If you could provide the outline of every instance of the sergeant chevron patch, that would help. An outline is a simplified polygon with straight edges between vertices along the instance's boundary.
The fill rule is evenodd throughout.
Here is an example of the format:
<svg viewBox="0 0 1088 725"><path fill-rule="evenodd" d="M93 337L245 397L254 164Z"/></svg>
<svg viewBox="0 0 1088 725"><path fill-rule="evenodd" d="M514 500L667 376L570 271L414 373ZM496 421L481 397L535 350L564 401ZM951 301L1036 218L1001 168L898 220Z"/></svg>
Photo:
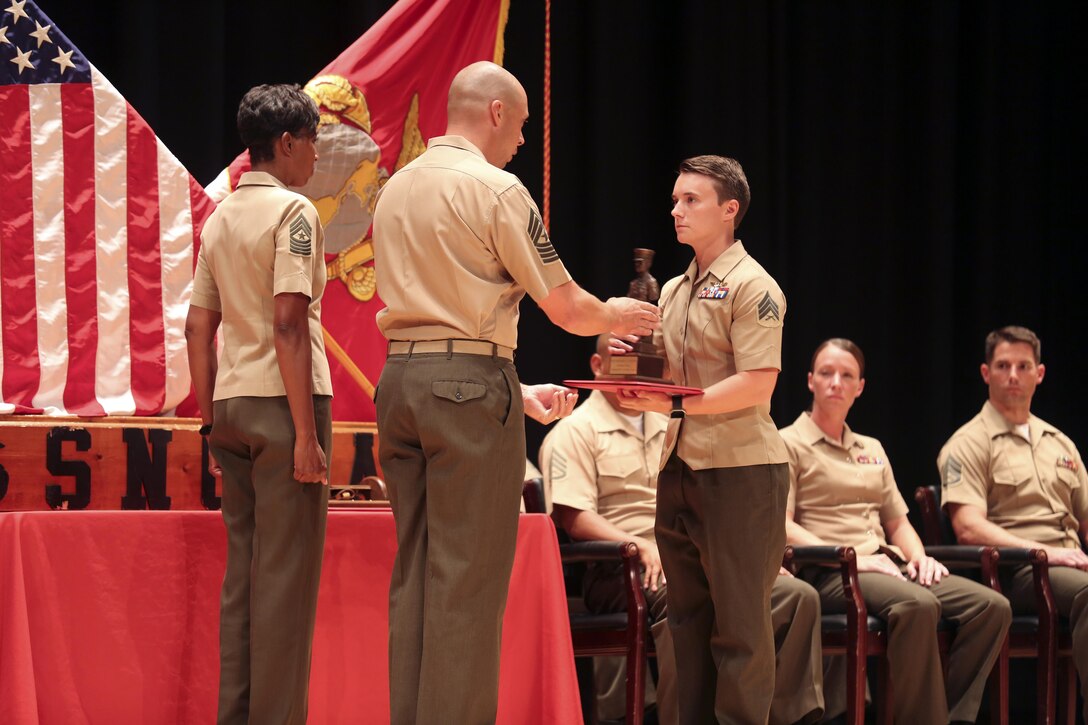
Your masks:
<svg viewBox="0 0 1088 725"><path fill-rule="evenodd" d="M552 480L556 480L565 478L567 474L567 458L561 453L556 452L552 456L550 463L550 468L549 475Z"/></svg>
<svg viewBox="0 0 1088 725"><path fill-rule="evenodd" d="M527 230L528 235L543 263L547 264L559 260L558 256L551 243L547 231L544 226L543 222L535 210L530 210L530 215Z"/></svg>
<svg viewBox="0 0 1088 725"><path fill-rule="evenodd" d="M311 256L312 229L304 215L300 213L291 224L290 229L290 244L289 251L293 254L301 256Z"/></svg>
<svg viewBox="0 0 1088 725"><path fill-rule="evenodd" d="M781 324L781 315L779 306L771 296L767 290L757 306L759 324L766 327L775 327Z"/></svg>
<svg viewBox="0 0 1088 725"><path fill-rule="evenodd" d="M942 471L942 482L944 489L959 484L962 480L962 464L954 455L950 454L946 461Z"/></svg>

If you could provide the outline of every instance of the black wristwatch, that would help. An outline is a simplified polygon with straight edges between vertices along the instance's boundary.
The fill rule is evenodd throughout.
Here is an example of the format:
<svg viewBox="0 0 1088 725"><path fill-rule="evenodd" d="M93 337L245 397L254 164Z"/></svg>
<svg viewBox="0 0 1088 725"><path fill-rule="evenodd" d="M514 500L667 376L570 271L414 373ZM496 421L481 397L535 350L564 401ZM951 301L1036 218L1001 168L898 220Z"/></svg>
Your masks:
<svg viewBox="0 0 1088 725"><path fill-rule="evenodd" d="M212 429L212 423L208 423L201 426L198 431L201 436L205 437L209 435Z"/></svg>
<svg viewBox="0 0 1088 725"><path fill-rule="evenodd" d="M670 414L670 418L679 419L683 419L686 414L683 405L683 396L679 395L674 395L672 398L672 409Z"/></svg>

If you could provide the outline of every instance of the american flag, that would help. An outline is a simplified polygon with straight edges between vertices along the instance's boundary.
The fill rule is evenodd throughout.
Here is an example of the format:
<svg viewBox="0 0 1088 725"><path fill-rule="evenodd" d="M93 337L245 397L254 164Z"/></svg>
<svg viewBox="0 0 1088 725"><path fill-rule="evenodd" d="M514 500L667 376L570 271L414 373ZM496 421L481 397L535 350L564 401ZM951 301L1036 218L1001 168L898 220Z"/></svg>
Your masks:
<svg viewBox="0 0 1088 725"><path fill-rule="evenodd" d="M183 327L192 283L195 238L214 205L202 189L130 105L31 0L0 0L0 413L33 412L62 415L153 415L170 411L190 394Z"/></svg>

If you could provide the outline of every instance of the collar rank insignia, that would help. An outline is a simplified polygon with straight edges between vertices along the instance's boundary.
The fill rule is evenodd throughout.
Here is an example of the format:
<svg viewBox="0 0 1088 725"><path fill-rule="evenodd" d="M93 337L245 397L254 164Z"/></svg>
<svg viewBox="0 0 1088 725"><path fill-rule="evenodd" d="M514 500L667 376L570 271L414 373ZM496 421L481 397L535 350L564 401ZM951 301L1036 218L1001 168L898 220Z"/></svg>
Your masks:
<svg viewBox="0 0 1088 725"><path fill-rule="evenodd" d="M1073 472L1078 472L1078 463L1073 459L1066 456L1059 456L1056 462L1057 467L1064 468Z"/></svg>
<svg viewBox="0 0 1088 725"><path fill-rule="evenodd" d="M857 464L883 465L884 461L880 458L875 456L870 456L866 454L860 454L855 459Z"/></svg>
<svg viewBox="0 0 1088 725"><path fill-rule="evenodd" d="M702 299L716 299L720 300L726 298L729 292L729 287L721 283L717 283L704 288L698 293L697 298Z"/></svg>

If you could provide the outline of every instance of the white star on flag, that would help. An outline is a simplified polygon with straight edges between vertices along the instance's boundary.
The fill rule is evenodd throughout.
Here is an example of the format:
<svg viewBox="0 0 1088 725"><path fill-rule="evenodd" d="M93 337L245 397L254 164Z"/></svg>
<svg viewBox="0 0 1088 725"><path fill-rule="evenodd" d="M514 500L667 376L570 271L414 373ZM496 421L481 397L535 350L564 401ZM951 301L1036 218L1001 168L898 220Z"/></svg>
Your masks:
<svg viewBox="0 0 1088 725"><path fill-rule="evenodd" d="M7 38L7 33L9 29L8 26L0 27L0 44L11 44L11 41Z"/></svg>
<svg viewBox="0 0 1088 725"><path fill-rule="evenodd" d="M49 25L43 26L36 21L34 21L37 28L36 31L29 33L28 35L37 39L39 49L45 43L53 43L48 36L51 26Z"/></svg>
<svg viewBox="0 0 1088 725"><path fill-rule="evenodd" d="M67 68L74 68L75 66L71 59L73 53L73 49L68 51L58 51L58 56L55 58L51 61L59 65L59 72L63 74Z"/></svg>
<svg viewBox="0 0 1088 725"><path fill-rule="evenodd" d="M29 19L29 17L24 9L26 2L26 0L20 2L16 0L12 0L11 5L5 11L13 14L13 25L18 22L19 18L22 17Z"/></svg>
<svg viewBox="0 0 1088 725"><path fill-rule="evenodd" d="M9 60L18 66L20 75L24 70L29 69L33 70L36 66L30 61L30 55L32 51L23 51L16 48L16 57Z"/></svg>

